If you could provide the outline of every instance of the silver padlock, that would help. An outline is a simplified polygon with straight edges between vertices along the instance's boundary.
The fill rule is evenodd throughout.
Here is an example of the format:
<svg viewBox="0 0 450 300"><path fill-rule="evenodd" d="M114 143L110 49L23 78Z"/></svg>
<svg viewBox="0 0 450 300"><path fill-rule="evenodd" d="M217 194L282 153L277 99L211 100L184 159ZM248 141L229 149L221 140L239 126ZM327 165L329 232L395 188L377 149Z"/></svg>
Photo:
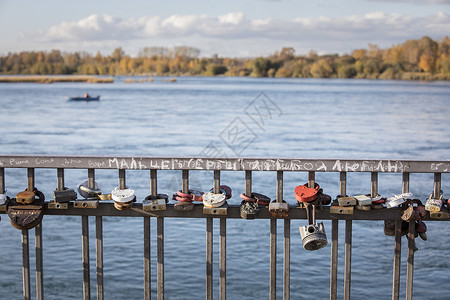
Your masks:
<svg viewBox="0 0 450 300"><path fill-rule="evenodd" d="M278 202L274 201L269 204L269 213L275 218L284 218L288 217L289 211L289 205L283 199L283 202Z"/></svg>
<svg viewBox="0 0 450 300"><path fill-rule="evenodd" d="M432 193L429 198L427 200L425 205L425 209L430 212L440 212L443 205L443 198L441 194L440 199L434 199Z"/></svg>
<svg viewBox="0 0 450 300"><path fill-rule="evenodd" d="M71 189L64 187L64 189L62 190L54 190L53 193L53 198L54 202L63 203L64 203L76 200L77 198L77 193L72 189Z"/></svg>
<svg viewBox="0 0 450 300"><path fill-rule="evenodd" d="M228 211L228 205L226 201L226 195L225 191L220 190L223 193L217 194L210 192L203 194L202 198L203 204L203 213L205 214L218 215L227 215Z"/></svg>
<svg viewBox="0 0 450 300"><path fill-rule="evenodd" d="M359 206L368 206L372 204L372 198L366 195L355 195L354 197L357 201Z"/></svg>
<svg viewBox="0 0 450 300"><path fill-rule="evenodd" d="M304 249L311 251L319 250L327 245L327 239L323 222L315 223L304 226L300 226L299 229Z"/></svg>

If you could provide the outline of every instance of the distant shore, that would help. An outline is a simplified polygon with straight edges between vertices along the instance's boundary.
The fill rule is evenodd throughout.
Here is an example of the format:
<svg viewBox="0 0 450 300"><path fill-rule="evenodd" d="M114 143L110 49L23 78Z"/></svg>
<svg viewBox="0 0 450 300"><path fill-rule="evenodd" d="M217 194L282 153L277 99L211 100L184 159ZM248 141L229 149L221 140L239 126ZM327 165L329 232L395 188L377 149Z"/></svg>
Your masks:
<svg viewBox="0 0 450 300"><path fill-rule="evenodd" d="M66 82L72 82L93 83L114 83L114 77L108 77L86 76L80 76L76 75L74 76L70 75L64 76L52 76L40 75L38 76L0 76L0 83L11 83L18 82L16 83L24 82L43 83Z"/></svg>

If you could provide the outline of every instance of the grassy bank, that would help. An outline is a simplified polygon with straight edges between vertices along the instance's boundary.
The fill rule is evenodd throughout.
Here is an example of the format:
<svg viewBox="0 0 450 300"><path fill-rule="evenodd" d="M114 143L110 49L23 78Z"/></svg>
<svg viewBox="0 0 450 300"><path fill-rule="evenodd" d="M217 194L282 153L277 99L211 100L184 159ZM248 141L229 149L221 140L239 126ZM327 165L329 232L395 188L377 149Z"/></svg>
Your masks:
<svg viewBox="0 0 450 300"><path fill-rule="evenodd" d="M0 76L0 83L30 82L39 83L43 83L66 82L73 82L94 83L114 83L114 77L101 77L103 78L92 76Z"/></svg>

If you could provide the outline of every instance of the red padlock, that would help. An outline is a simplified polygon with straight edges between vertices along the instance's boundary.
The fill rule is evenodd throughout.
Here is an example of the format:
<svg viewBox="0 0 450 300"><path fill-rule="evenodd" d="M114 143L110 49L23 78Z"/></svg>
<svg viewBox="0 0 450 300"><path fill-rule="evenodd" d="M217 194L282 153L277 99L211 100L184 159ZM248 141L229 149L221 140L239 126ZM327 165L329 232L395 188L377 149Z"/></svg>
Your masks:
<svg viewBox="0 0 450 300"><path fill-rule="evenodd" d="M315 187L313 188L309 188L307 182L306 184L298 186L295 189L295 198L300 202L310 202L315 200L320 187L319 184L315 183Z"/></svg>

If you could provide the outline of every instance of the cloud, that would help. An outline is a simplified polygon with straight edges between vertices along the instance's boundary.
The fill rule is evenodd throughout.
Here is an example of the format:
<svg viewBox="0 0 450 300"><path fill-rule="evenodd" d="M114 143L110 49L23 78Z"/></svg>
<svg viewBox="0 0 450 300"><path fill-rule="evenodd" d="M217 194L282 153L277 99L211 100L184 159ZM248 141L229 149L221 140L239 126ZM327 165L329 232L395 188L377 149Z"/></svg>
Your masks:
<svg viewBox="0 0 450 300"><path fill-rule="evenodd" d="M138 18L122 18L105 15L92 15L75 22L66 22L53 26L47 30L41 30L29 36L40 42L54 43L123 42L156 41L163 46L180 41L188 41L190 45L205 44L225 41L229 44L243 44L248 41L256 45L265 45L276 44L278 48L282 46L298 45L324 51L348 51L356 47L362 47L370 43L376 43L389 46L393 43L399 43L407 39L420 37L424 35L437 38L450 34L450 16L443 12L424 17L415 17L396 13L388 14L381 11L360 15L353 15L342 17L325 17L311 18L299 17L292 20L285 20L269 18L263 19L248 19L243 12L232 12L221 16L197 15L174 15L164 18L157 16L149 16ZM215 52L220 53L220 47Z"/></svg>

